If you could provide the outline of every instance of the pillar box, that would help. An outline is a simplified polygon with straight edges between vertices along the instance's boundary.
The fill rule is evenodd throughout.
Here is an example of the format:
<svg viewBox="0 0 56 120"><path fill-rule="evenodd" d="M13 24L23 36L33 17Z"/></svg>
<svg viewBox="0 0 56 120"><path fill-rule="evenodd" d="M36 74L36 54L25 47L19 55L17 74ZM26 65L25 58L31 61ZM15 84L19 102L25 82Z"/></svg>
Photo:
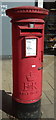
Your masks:
<svg viewBox="0 0 56 120"><path fill-rule="evenodd" d="M48 10L41 8L30 6L23 6L21 7L13 8L6 10L6 14L13 20L11 20L12 24L12 54L13 72L13 93L12 97L16 104L18 111L18 117L21 118L39 118L40 114L40 108L42 93L42 80L43 62L44 44L44 19L47 14L48 16Z"/></svg>

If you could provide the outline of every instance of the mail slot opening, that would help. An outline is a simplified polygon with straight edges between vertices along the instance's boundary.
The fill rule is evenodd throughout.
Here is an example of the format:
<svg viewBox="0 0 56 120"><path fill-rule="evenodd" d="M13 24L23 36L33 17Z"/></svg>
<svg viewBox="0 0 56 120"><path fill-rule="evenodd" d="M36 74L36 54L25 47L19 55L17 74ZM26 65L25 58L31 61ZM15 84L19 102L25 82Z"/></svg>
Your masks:
<svg viewBox="0 0 56 120"><path fill-rule="evenodd" d="M29 33L33 32L37 32L42 33L42 30L40 29L21 29L21 32L31 32Z"/></svg>

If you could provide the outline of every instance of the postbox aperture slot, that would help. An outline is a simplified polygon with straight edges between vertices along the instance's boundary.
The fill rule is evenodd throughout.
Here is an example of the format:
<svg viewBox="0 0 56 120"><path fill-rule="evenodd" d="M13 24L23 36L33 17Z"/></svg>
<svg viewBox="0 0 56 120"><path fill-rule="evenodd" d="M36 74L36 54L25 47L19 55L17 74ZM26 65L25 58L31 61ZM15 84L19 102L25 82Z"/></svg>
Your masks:
<svg viewBox="0 0 56 120"><path fill-rule="evenodd" d="M26 38L25 41L25 57L27 57L36 56L37 54L37 39L35 38Z"/></svg>
<svg viewBox="0 0 56 120"><path fill-rule="evenodd" d="M42 33L42 29L21 29L21 32L26 33L27 32L32 33L35 32L33 33L39 32L37 33Z"/></svg>

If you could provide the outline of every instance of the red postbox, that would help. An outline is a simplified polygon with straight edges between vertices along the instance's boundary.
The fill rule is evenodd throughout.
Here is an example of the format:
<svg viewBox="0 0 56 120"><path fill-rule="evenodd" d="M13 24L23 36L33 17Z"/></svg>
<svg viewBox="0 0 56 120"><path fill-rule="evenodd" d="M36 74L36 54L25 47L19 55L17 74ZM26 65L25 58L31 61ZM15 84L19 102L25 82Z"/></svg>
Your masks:
<svg viewBox="0 0 56 120"><path fill-rule="evenodd" d="M36 7L30 6L25 6L23 7L19 7L6 10L6 14L13 19L11 20L12 24L12 48L13 66L13 98L18 104L21 111L22 112L21 108L22 109L23 109L24 113L21 117L21 114L20 115L21 118L23 116L25 119L25 116L30 117L32 113L35 109L35 111L37 110L38 112L37 107L39 109L40 102L42 94L42 77L43 61L44 43L44 22L43 18L47 15L48 15L48 10ZM30 113L26 115L26 112ZM36 112L34 114L35 116ZM38 115L40 113L36 114Z"/></svg>

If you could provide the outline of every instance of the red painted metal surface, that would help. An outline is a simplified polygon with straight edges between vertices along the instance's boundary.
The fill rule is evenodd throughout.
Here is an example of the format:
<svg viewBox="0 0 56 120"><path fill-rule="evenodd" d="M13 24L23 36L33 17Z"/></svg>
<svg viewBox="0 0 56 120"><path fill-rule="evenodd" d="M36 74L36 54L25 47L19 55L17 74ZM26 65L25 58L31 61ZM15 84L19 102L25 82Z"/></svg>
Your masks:
<svg viewBox="0 0 56 120"><path fill-rule="evenodd" d="M22 103L33 103L39 100L40 98L41 100L42 92L42 69L41 69L43 66L43 60L44 44L44 21L41 19L38 18L44 18L48 13L48 11L47 10L35 7L30 7L26 6L28 7L23 7L13 8L11 9L6 11L7 15L11 17L12 19L13 17L12 24L12 48L13 64L13 97L17 102ZM26 39L36 39L37 43L36 41L36 55L34 56L26 56ZM34 24L34 28L31 28L30 25L32 23ZM27 15L27 19L21 19L21 18L25 18ZM19 20L20 17L21 20ZM30 16L30 20L29 18Z"/></svg>
<svg viewBox="0 0 56 120"><path fill-rule="evenodd" d="M10 9L9 8L6 12L7 15L13 19L14 19L18 18L16 19L20 18L18 19L27 18L41 18L39 19L43 18L42 19L47 15L48 15L48 10L36 7L32 6L21 6L23 7L18 7Z"/></svg>

